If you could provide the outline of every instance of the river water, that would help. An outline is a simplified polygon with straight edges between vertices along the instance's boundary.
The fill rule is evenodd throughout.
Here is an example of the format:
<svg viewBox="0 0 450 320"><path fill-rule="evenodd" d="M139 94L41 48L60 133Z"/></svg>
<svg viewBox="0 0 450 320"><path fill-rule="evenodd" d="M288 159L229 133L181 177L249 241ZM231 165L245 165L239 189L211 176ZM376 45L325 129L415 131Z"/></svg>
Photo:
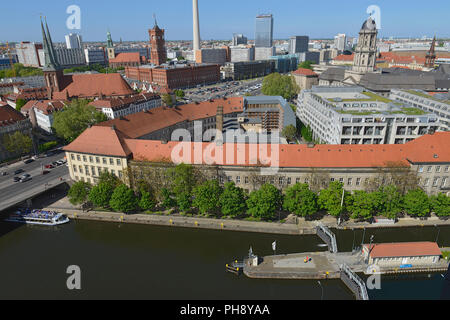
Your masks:
<svg viewBox="0 0 450 320"><path fill-rule="evenodd" d="M317 281L291 280L269 280L249 279L244 276L238 277L225 271L225 264L235 259L243 259L252 245L254 253L261 256L273 254L271 246L273 241L277 240L277 254L325 250L317 236L294 236L176 228L72 220L69 224L57 227L21 226L0 222L0 299L197 299L256 300L279 299L288 300L321 299L322 295L324 299L354 299L353 295L340 280L321 281L323 291ZM382 277L382 290L369 291L370 299L439 299L444 278L439 274L408 277ZM416 241L435 241L438 234L439 246L450 246L450 227L426 228L387 229L367 230L365 235L366 243L372 234L377 242ZM340 251L350 251L353 246L362 243L363 230L336 232ZM66 286L66 281L69 276L66 272L69 265L78 265L81 270L81 290L69 291Z"/></svg>

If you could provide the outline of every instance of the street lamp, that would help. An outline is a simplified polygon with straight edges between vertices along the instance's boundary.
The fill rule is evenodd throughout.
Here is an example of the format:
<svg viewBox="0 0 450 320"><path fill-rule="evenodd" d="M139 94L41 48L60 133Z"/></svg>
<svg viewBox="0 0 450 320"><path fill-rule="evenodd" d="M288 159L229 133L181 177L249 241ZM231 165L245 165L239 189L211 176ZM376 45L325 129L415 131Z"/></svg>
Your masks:
<svg viewBox="0 0 450 320"><path fill-rule="evenodd" d="M323 300L324 290L322 285L320 281L318 281L318 283L321 289L321 300Z"/></svg>

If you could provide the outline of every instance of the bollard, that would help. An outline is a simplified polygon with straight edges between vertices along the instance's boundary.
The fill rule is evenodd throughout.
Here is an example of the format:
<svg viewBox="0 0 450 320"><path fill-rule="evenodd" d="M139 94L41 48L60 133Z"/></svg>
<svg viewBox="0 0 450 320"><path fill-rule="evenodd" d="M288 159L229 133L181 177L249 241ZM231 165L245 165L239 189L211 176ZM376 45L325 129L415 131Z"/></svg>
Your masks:
<svg viewBox="0 0 450 320"><path fill-rule="evenodd" d="M171 219L170 218L169 222L172 226L173 223L173 220Z"/></svg>
<svg viewBox="0 0 450 320"><path fill-rule="evenodd" d="M224 229L224 225L225 224L221 223L221 228Z"/></svg>
<svg viewBox="0 0 450 320"><path fill-rule="evenodd" d="M195 226L198 226L198 222L196 220L195 222Z"/></svg>
<svg viewBox="0 0 450 320"><path fill-rule="evenodd" d="M122 215L120 218L121 223L122 221L123 223L124 218Z"/></svg>

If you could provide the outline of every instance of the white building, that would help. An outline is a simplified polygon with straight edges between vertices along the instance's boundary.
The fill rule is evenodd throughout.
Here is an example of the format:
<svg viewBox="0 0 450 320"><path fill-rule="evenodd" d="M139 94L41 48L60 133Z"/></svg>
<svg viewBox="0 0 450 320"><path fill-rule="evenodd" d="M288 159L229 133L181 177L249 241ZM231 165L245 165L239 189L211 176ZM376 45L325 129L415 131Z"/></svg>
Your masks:
<svg viewBox="0 0 450 320"><path fill-rule="evenodd" d="M255 60L267 60L271 57L276 55L276 48L274 47L256 47L255 50Z"/></svg>
<svg viewBox="0 0 450 320"><path fill-rule="evenodd" d="M52 128L54 119L54 113L63 109L67 104L67 102L58 100L32 100L27 102L21 109L21 113L29 118L34 128L39 128L50 134L54 133Z"/></svg>
<svg viewBox="0 0 450 320"><path fill-rule="evenodd" d="M450 95L438 95L432 96L423 91L419 90L404 90L392 89L390 95L390 99L394 99L408 104L415 107L419 108L427 112L431 112L439 117L440 128L438 129L441 131L450 131Z"/></svg>
<svg viewBox="0 0 450 320"><path fill-rule="evenodd" d="M313 86L312 90L303 90L300 94L298 99L297 116L305 125L309 125L313 131L314 139L327 144L403 144L427 133L437 131L440 125L438 117L435 115L401 102L385 98L368 91L361 87L329 87Z"/></svg>
<svg viewBox="0 0 450 320"><path fill-rule="evenodd" d="M65 67L85 65L86 64L86 60L85 55L83 51L83 49L75 49L59 48L55 48L55 52L57 57L57 60L61 66ZM43 49L41 49L40 51L39 49L39 54L41 61L45 61L45 53Z"/></svg>
<svg viewBox="0 0 450 320"><path fill-rule="evenodd" d="M31 67L42 67L44 60L40 60L39 54L39 50L43 48L42 44L33 43L29 42L21 42L20 44L16 44L16 52L18 59L19 63L23 64L24 66Z"/></svg>
<svg viewBox="0 0 450 320"><path fill-rule="evenodd" d="M94 106L98 111L102 112L110 119L114 119L141 112L156 108L162 106L162 101L160 96L155 94L149 93L142 93L131 97L127 98L101 99L93 101L90 105Z"/></svg>
<svg viewBox="0 0 450 320"><path fill-rule="evenodd" d="M70 33L70 34L65 36L66 44L67 49L83 49L82 39L81 35L77 34L74 34Z"/></svg>
<svg viewBox="0 0 450 320"><path fill-rule="evenodd" d="M97 64L106 65L107 63L107 56L105 50L102 48L88 48L84 49L86 64L91 65Z"/></svg>
<svg viewBox="0 0 450 320"><path fill-rule="evenodd" d="M255 48L252 46L246 46L242 45L240 46L232 46L230 47L231 57L231 62L244 62L251 61L255 60Z"/></svg>
<svg viewBox="0 0 450 320"><path fill-rule="evenodd" d="M334 43L336 49L342 52L343 51L345 51L347 46L347 39L346 34L337 34L339 35L335 36Z"/></svg>

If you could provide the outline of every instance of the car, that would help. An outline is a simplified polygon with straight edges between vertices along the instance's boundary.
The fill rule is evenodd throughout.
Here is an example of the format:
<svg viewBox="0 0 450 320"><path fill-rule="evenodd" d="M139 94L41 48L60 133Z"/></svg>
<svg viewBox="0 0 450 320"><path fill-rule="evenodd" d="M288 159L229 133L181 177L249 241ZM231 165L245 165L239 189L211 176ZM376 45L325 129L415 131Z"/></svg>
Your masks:
<svg viewBox="0 0 450 320"><path fill-rule="evenodd" d="M26 174L22 176L21 175L20 181L21 183L31 180L31 175L27 174Z"/></svg>
<svg viewBox="0 0 450 320"><path fill-rule="evenodd" d="M23 169L19 169L15 171L14 174L15 175L17 175L22 173L25 171Z"/></svg>
<svg viewBox="0 0 450 320"><path fill-rule="evenodd" d="M50 164L49 164L45 166L45 169L53 169L54 167L54 165Z"/></svg>
<svg viewBox="0 0 450 320"><path fill-rule="evenodd" d="M42 175L46 175L50 173L50 171L48 170L44 170L42 173Z"/></svg>
<svg viewBox="0 0 450 320"><path fill-rule="evenodd" d="M5 176L8 175L8 172L3 172L2 171L1 176Z"/></svg>
<svg viewBox="0 0 450 320"><path fill-rule="evenodd" d="M51 163L53 164L52 165L55 167L59 166L57 162L55 161Z"/></svg>
<svg viewBox="0 0 450 320"><path fill-rule="evenodd" d="M63 160L60 160L56 161L57 165L60 166L64 164Z"/></svg>
<svg viewBox="0 0 450 320"><path fill-rule="evenodd" d="M13 182L18 182L22 179L21 178L16 176L16 177L13 178Z"/></svg>
<svg viewBox="0 0 450 320"><path fill-rule="evenodd" d="M34 160L30 158L31 159L27 159L23 161L25 163L23 164L28 164L34 162Z"/></svg>

